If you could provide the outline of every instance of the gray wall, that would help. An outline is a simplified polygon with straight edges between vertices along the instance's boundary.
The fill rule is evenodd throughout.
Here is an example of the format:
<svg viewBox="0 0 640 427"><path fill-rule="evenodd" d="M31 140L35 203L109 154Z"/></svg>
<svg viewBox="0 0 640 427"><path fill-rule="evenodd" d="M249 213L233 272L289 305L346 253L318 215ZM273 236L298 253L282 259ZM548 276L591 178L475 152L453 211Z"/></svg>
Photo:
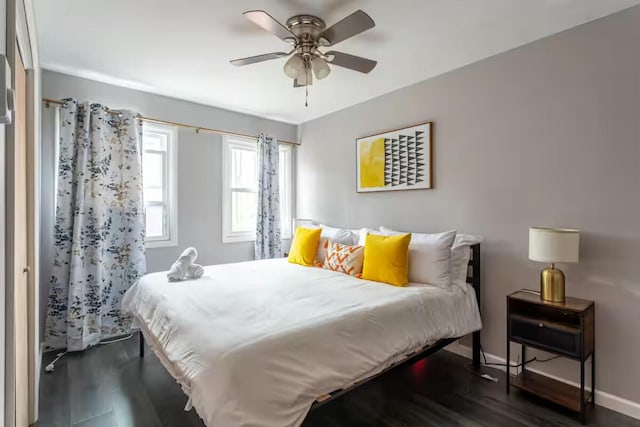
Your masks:
<svg viewBox="0 0 640 427"><path fill-rule="evenodd" d="M248 260L253 259L253 242L222 244L221 231L222 226L221 209L221 157L222 135L205 132L197 133L193 130L180 128L178 138L178 247L147 249L147 264L149 272L166 270L186 246L195 246L199 253L198 262L205 265ZM128 108L150 117L255 135L265 132L290 141L297 140L297 126L239 113L74 77L45 70L42 75L42 93L45 98L60 99L66 97L74 97L80 100L105 104L112 108ZM41 320L45 321L52 254L52 235L54 215L54 138L55 108L44 108L42 115L42 158L41 183L42 187L41 256Z"/></svg>
<svg viewBox="0 0 640 427"><path fill-rule="evenodd" d="M545 266L527 260L529 225L577 227L582 230L581 263L562 267L567 275L567 295L596 300L598 389L640 403L640 329L638 325L640 302L640 22L640 6L539 41L301 125L302 145L298 151L297 216L348 227L384 225L402 230L439 231L451 229L483 235L483 344L485 351L505 357L505 295L519 288L539 288L539 271ZM434 121L434 190L357 194L355 190L355 138L427 120ZM557 360L535 367L571 380L579 379L576 363Z"/></svg>

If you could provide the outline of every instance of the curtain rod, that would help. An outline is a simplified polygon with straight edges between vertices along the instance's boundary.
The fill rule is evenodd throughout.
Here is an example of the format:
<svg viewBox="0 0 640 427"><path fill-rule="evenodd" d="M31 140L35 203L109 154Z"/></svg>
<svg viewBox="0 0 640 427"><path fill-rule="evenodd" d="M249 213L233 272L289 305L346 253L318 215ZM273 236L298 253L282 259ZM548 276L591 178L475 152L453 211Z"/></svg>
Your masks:
<svg viewBox="0 0 640 427"><path fill-rule="evenodd" d="M137 118L142 121L147 121L147 122L164 124L194 129L198 133L202 131L250 138L256 138L256 135L251 135L217 129L198 126L177 122L170 121L142 116L141 115ZM66 104L62 101L56 100L54 99L44 98L41 100L45 103L45 107L49 108L50 104L62 105ZM278 140L279 143L294 145L300 145L300 142L295 142L283 140ZM113 114L119 114L118 111L109 110L108 113Z"/></svg>

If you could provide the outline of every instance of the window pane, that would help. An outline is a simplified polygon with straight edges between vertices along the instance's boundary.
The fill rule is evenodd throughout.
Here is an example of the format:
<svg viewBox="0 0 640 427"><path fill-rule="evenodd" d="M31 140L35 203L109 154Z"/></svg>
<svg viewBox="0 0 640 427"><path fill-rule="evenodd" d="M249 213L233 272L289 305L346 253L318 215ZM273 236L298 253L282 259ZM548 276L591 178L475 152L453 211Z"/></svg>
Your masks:
<svg viewBox="0 0 640 427"><path fill-rule="evenodd" d="M144 190L144 199L145 203L152 202L163 202L164 196L164 191L162 188L150 187L145 187Z"/></svg>
<svg viewBox="0 0 640 427"><path fill-rule="evenodd" d="M161 153L147 152L143 152L143 183L145 188L162 188L164 183L164 162L165 154Z"/></svg>
<svg viewBox="0 0 640 427"><path fill-rule="evenodd" d="M171 157L175 154L175 143L174 138L178 136L176 127L144 122L143 126L142 145L142 170L143 192L145 208L146 235L152 242L161 242L172 243L171 238L178 231L169 228L176 223L175 219L171 216L175 214L175 207L173 206L175 195L172 191L175 187L176 177L171 167L175 167Z"/></svg>
<svg viewBox="0 0 640 427"><path fill-rule="evenodd" d="M257 160L256 151L236 148L232 148L231 153L231 188L248 188L255 189L257 186Z"/></svg>
<svg viewBox="0 0 640 427"><path fill-rule="evenodd" d="M167 149L167 135L160 134L154 133L146 132L143 134L144 148L145 150L166 151Z"/></svg>
<svg viewBox="0 0 640 427"><path fill-rule="evenodd" d="M165 207L162 205L153 205L149 206L146 206L145 210L146 212L146 237L163 237L165 233L164 232L164 217Z"/></svg>
<svg viewBox="0 0 640 427"><path fill-rule="evenodd" d="M256 221L257 199L257 193L247 192L232 192L231 196L232 200L231 232L245 232L255 230Z"/></svg>

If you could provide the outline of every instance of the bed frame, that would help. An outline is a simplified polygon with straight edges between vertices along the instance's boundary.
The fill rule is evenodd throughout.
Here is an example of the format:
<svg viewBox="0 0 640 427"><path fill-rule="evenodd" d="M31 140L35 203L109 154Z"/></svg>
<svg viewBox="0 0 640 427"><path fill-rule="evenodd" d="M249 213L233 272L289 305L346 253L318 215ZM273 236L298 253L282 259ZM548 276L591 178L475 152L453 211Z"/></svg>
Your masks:
<svg viewBox="0 0 640 427"><path fill-rule="evenodd" d="M404 366L410 365L418 361L427 357L450 344L463 337L442 339L437 341L431 345L426 346L415 352L377 374L355 383L343 389L340 389L317 398L310 410L314 410L360 386L388 372ZM473 286L475 293L479 309L480 309L481 289L480 244L471 245L471 254L467 276L467 282ZM479 370L480 366L480 331L472 332L472 365L474 370Z"/></svg>
<svg viewBox="0 0 640 427"><path fill-rule="evenodd" d="M415 352L377 374L355 383L343 389L336 390L330 393L317 398L310 410L317 409L325 404L386 373L395 369L412 364L427 357L450 344L463 337L457 337L442 339ZM471 245L471 256L468 264L467 283L471 284L474 290L479 309L481 306L481 273L480 250L480 244ZM474 369L479 370L480 366L480 331L472 332L472 365ZM144 357L144 335L139 331L139 353L140 357Z"/></svg>

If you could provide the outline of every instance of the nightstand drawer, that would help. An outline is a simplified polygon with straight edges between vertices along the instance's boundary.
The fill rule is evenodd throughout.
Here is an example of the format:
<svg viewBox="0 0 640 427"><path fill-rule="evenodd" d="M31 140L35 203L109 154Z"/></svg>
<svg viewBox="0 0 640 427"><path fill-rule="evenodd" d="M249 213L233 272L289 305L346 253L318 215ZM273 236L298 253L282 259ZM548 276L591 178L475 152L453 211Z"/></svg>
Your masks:
<svg viewBox="0 0 640 427"><path fill-rule="evenodd" d="M545 306L517 300L512 300L510 303L510 312L524 316L539 319L543 319L547 321L560 323L569 326L580 327L580 314L570 310L565 310L554 307L547 307Z"/></svg>
<svg viewBox="0 0 640 427"><path fill-rule="evenodd" d="M548 322L514 314L509 317L511 336L512 340L521 342L529 345L578 358L581 354L580 329L553 322Z"/></svg>

